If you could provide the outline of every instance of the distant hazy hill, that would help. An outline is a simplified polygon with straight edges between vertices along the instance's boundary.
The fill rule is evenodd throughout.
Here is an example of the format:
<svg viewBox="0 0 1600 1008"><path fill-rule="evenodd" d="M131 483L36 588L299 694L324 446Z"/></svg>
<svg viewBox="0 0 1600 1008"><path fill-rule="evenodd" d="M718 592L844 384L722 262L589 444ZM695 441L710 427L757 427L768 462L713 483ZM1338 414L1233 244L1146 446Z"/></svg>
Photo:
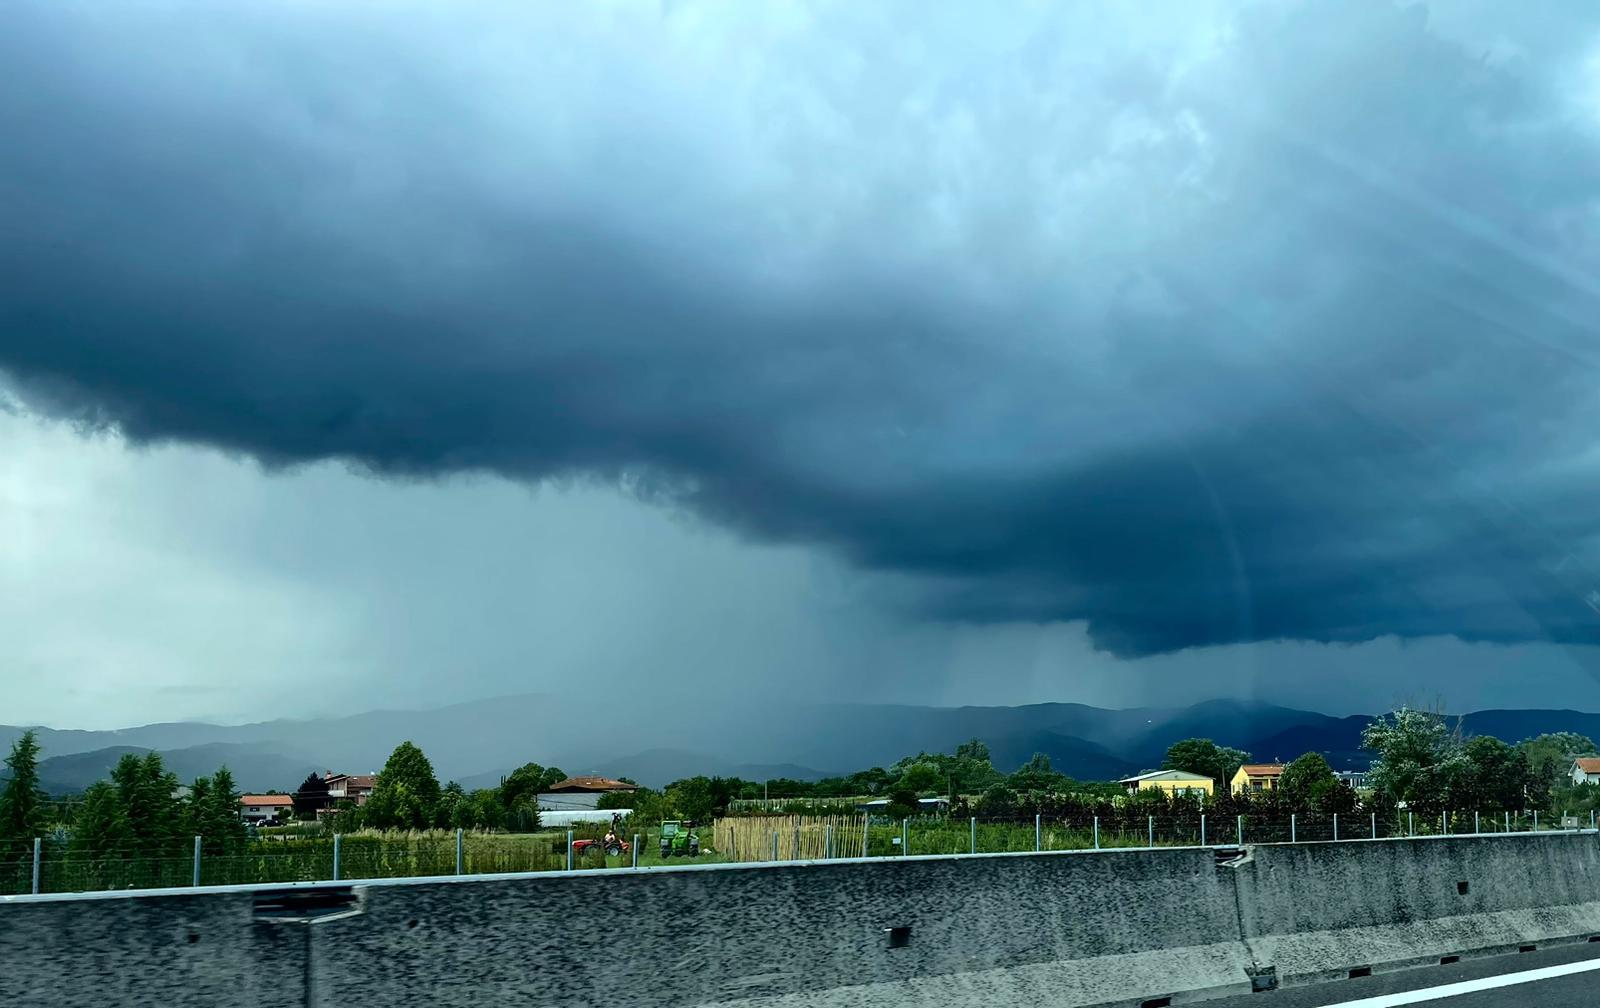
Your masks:
<svg viewBox="0 0 1600 1008"><path fill-rule="evenodd" d="M998 768L1010 770L1037 751L1048 754L1056 768L1079 779L1109 779L1156 766L1170 743L1186 737L1207 737L1245 750L1258 760L1291 759L1307 751L1324 752L1336 767L1363 767L1370 756L1358 748L1368 716L1339 717L1256 702L1217 700L1185 707L1108 710L1080 704L945 708L909 705L797 705L778 711L730 703L709 708L690 694L675 711L656 705L642 713L592 704L577 706L534 694L467 702L429 711L376 711L344 716L230 726L196 723L155 724L114 731L39 731L46 760L59 783L93 781L130 748L168 752L186 778L226 762L250 789L293 786L312 768L362 772L377 771L397 743L412 740L429 755L441 780L458 779L465 786L491 786L510 768L532 761L578 773L603 773L658 784L692 774L811 778L889 764L910 753L945 751L974 736L988 742ZM1492 710L1465 715L1464 730L1513 742L1545 732L1570 731L1600 738L1600 714L1560 710ZM0 725L0 746L9 745L24 729Z"/></svg>
<svg viewBox="0 0 1600 1008"><path fill-rule="evenodd" d="M227 766L242 791L293 790L311 772L326 769L304 759L288 757L249 744L211 743L179 749L159 751L166 768L186 784L201 776L209 776L222 766ZM143 756L150 749L132 746L114 746L83 753L50 757L41 761L39 770L42 788L53 794L78 793L97 780L108 778L111 768L127 753Z"/></svg>

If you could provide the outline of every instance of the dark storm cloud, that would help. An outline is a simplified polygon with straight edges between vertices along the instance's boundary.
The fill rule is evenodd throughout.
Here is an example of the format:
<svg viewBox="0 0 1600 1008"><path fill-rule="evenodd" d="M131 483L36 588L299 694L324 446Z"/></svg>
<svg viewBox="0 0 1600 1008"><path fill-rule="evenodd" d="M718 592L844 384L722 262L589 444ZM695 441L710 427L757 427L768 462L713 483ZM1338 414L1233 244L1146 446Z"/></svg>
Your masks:
<svg viewBox="0 0 1600 1008"><path fill-rule="evenodd" d="M1419 8L1325 2L1290 8L1178 5L1140 26L1060 10L1025 26L871 16L833 7L780 30L691 5L639 23L512 6L469 22L418 8L239 12L181 6L106 15L59 4L12 7L0 54L14 82L0 98L0 368L29 407L148 439L205 442L281 465L335 457L390 476L488 470L525 480L592 475L671 500L760 539L818 543L863 568L903 574L904 605L954 621L1087 620L1096 643L1125 655L1276 637L1348 642L1386 635L1598 643L1594 425L1600 285L1600 81L1593 16L1579 3L1557 32L1484 28L1510 55L1429 25Z"/></svg>

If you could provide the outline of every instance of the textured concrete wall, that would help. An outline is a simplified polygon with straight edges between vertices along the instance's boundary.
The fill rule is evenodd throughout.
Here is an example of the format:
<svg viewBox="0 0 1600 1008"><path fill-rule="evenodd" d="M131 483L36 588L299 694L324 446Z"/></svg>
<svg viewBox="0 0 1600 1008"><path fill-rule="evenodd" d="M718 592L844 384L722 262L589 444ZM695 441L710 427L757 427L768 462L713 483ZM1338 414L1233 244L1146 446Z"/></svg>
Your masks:
<svg viewBox="0 0 1600 1008"><path fill-rule="evenodd" d="M201 892L134 896L117 894L89 900L54 897L0 899L0 1004L12 1008L115 1005L119 1008L165 1008L169 1006L302 1005L305 981L306 929L252 924L250 892Z"/></svg>
<svg viewBox="0 0 1600 1008"><path fill-rule="evenodd" d="M1149 998L1247 991L1251 970L1270 965L1289 983L1373 967L1600 934L1600 840L1588 834L1255 847L1244 860L1219 867L1211 850L1171 849L660 869L356 884L357 911L310 925L254 921L251 891L221 890L82 898L0 898L0 1005L45 1008L59 1005L366 1006L436 1005L656 1003L757 1006L983 1005L1032 1001L1062 1006L1134 1004ZM885 928L910 927L906 947L892 948Z"/></svg>
<svg viewBox="0 0 1600 1008"><path fill-rule="evenodd" d="M1240 895L1241 929L1254 960L1274 965L1283 983L1308 982L1346 974L1350 968L1397 966L1435 962L1440 956L1482 954L1600 934L1600 844L1593 833L1386 840L1339 844L1274 845L1252 848L1249 859L1234 866Z"/></svg>
<svg viewBox="0 0 1600 1008"><path fill-rule="evenodd" d="M1091 1004L1114 1000L1136 982L1162 995L1174 979L1152 959L1137 982L1128 965L1113 971L1091 969L1086 960L1234 941L1234 960L1203 971L1201 981L1242 983L1233 893L1206 850L1167 850L1015 857L943 858L593 875L387 887L368 891L364 915L327 925L314 951L318 988L329 1004L403 1005L419 987L433 991L432 1004L621 1002L660 995L675 1004L700 1004L766 995L815 993L840 987L989 972L991 989L1017 967L1074 963L1078 996L1063 990L1055 1004ZM386 963L382 974L335 969L334 957ZM911 927L907 946L890 949L886 927ZM471 985L449 986L451 977L471 977Z"/></svg>

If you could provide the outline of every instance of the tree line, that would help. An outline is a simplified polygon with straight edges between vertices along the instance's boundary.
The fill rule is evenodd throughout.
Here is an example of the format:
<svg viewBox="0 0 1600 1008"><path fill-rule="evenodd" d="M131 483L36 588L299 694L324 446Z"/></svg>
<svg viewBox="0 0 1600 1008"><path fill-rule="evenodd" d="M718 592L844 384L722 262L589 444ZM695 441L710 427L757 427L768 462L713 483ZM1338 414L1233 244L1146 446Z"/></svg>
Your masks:
<svg viewBox="0 0 1600 1008"><path fill-rule="evenodd" d="M227 767L192 781L185 794L176 776L166 770L159 753L124 754L106 779L92 783L66 819L51 816L49 798L39 785L38 768L40 748L35 733L30 730L14 743L5 762L10 775L0 795L0 860L13 865L31 857L34 838L47 838L54 848L85 859L137 852L142 858L181 857L192 853L193 837L200 837L205 855L241 854L250 837L239 815L239 790Z"/></svg>

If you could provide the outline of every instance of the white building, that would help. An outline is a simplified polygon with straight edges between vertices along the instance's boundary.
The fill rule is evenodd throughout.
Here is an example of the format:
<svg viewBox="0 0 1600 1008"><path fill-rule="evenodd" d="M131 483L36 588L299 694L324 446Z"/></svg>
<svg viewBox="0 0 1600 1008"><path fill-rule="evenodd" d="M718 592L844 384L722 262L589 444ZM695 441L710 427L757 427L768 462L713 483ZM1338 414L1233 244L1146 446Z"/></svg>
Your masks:
<svg viewBox="0 0 1600 1008"><path fill-rule="evenodd" d="M242 795L239 800L241 818L245 823L257 825L274 821L281 810L293 810L293 799L291 795L283 794L268 794L266 795Z"/></svg>
<svg viewBox="0 0 1600 1008"><path fill-rule="evenodd" d="M1570 774L1573 784L1600 784L1600 757L1579 757L1574 760Z"/></svg>

